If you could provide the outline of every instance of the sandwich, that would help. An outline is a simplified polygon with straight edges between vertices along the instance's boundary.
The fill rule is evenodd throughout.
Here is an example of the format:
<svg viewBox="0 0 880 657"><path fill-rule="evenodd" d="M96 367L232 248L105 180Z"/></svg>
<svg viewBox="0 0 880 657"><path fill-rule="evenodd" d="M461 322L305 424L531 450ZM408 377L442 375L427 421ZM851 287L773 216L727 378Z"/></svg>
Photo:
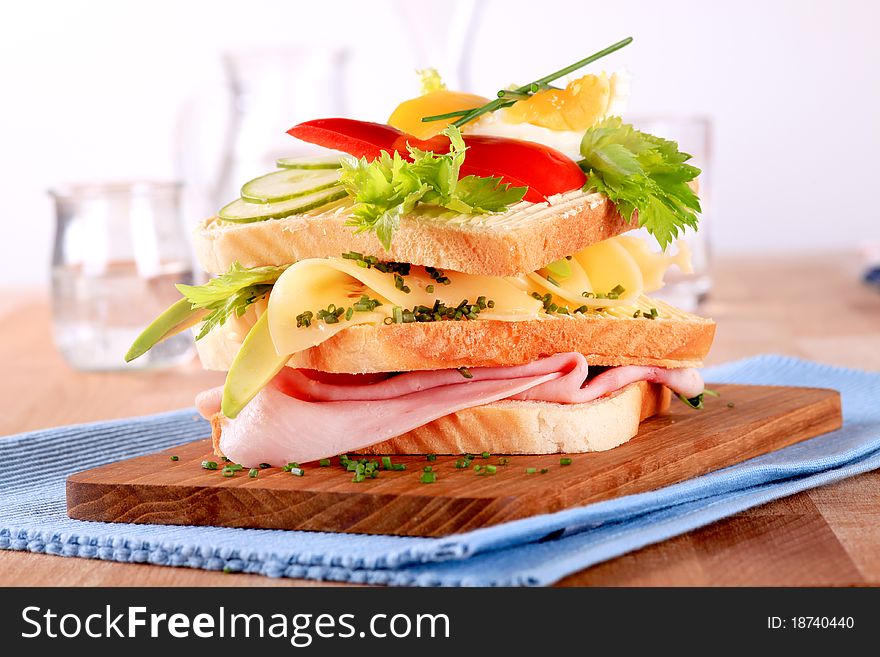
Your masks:
<svg viewBox="0 0 880 657"><path fill-rule="evenodd" d="M193 329L203 367L227 372L225 385L199 394L195 405L211 423L215 453L246 467L312 462L341 454L577 453L614 448L635 436L642 420L667 409L673 396L700 408L704 389L698 369L712 344L715 323L652 298L669 267L690 270L688 248L674 239L687 228L696 229L699 206L695 183L699 172L673 142L640 132L617 116L627 84L624 75L572 73L629 43L628 39L528 85L502 90L494 100L446 89L434 71L423 72L423 94L399 104L386 124L339 118L315 119L292 127L289 134L326 150L316 157L279 159L278 169L245 184L238 198L198 225L194 241L198 259L211 278L205 285L177 285L182 297L140 335L125 358L132 360L172 334ZM628 233L643 227L648 239Z"/></svg>

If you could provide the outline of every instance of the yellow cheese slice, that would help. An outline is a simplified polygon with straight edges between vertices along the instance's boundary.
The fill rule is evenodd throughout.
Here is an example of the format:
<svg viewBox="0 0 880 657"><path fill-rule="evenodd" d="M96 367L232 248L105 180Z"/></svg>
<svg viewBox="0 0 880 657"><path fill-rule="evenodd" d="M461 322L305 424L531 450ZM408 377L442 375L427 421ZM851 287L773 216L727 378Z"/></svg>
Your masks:
<svg viewBox="0 0 880 657"><path fill-rule="evenodd" d="M573 255L568 262L570 271L566 277L553 276L545 269L529 274L511 277L495 277L444 271L448 284L439 283L424 267L412 266L406 276L359 265L357 261L340 257L303 260L288 267L275 283L268 301L268 329L278 355L292 354L320 344L339 331L360 324L388 323L403 311L412 311L421 306L431 308L437 301L448 307L477 303L481 297L493 307L484 307L477 317L507 321L523 321L544 315L543 301L534 297L551 293L553 302L572 311L582 306L593 308L631 307L642 294L660 288L665 270L674 263L684 270L689 266L689 253L681 245L676 256L652 252L649 246L637 238L618 236L590 246ZM373 310L349 311L364 295L379 302ZM596 294L606 294L618 286L626 289L617 299L595 298ZM336 321L319 318L319 311L333 312Z"/></svg>

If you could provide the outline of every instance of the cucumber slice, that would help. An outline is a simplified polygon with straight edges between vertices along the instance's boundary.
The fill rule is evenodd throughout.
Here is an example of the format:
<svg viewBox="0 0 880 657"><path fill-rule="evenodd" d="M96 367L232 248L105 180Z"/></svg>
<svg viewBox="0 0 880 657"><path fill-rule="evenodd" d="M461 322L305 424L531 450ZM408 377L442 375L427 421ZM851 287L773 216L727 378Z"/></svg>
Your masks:
<svg viewBox="0 0 880 657"><path fill-rule="evenodd" d="M318 170L284 169L257 178L248 182L242 187L241 196L243 200L253 203L271 203L284 201L304 196L339 184L339 173L335 170Z"/></svg>
<svg viewBox="0 0 880 657"><path fill-rule="evenodd" d="M247 223L282 218L310 211L347 196L345 190L340 186L335 186L289 200L275 203L250 203L242 199L238 199L220 209L219 216L221 220L238 223Z"/></svg>
<svg viewBox="0 0 880 657"><path fill-rule="evenodd" d="M281 158L276 161L276 165L280 168L313 170L320 169L337 169L341 168L340 156L314 156L312 157L299 157Z"/></svg>
<svg viewBox="0 0 880 657"><path fill-rule="evenodd" d="M269 330L269 312L264 312L250 330L229 369L224 386L221 405L223 415L231 419L236 417L239 413L274 377L284 366L291 355L277 355Z"/></svg>

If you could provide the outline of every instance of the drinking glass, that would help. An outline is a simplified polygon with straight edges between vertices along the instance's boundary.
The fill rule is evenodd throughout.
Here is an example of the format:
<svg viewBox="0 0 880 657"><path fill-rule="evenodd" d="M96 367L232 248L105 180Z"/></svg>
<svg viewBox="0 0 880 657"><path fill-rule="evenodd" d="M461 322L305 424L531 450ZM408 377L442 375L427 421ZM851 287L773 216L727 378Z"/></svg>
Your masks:
<svg viewBox="0 0 880 657"><path fill-rule="evenodd" d="M124 363L124 355L134 339L159 313L180 297L173 283L192 283L193 277L190 249L180 218L180 183L133 182L129 183L69 185L49 191L56 208L56 229L51 272L54 341L69 365L81 370L96 371L154 368L174 365L191 359L195 351L192 336L185 331L159 344L146 354L129 364Z"/></svg>
<svg viewBox="0 0 880 657"><path fill-rule="evenodd" d="M301 49L270 49L226 53L223 58L231 109L220 170L213 192L213 202L219 207L237 197L244 182L274 169L276 158L307 155L321 152L319 148L291 138L285 131L298 122L320 117L342 115L346 109L343 87L349 52L344 48L329 47Z"/></svg>
<svg viewBox="0 0 880 657"><path fill-rule="evenodd" d="M691 250L693 266L693 274L684 274L676 268L671 269L666 276L666 285L651 296L667 301L688 312L693 312L708 296L712 287L710 266L711 250L710 238L711 232L710 204L711 198L711 122L709 118L698 116L632 116L628 118L638 130L677 142L681 150L694 156L689 162L702 170L697 180L702 212L699 217L699 230L687 229L679 239L683 240Z"/></svg>

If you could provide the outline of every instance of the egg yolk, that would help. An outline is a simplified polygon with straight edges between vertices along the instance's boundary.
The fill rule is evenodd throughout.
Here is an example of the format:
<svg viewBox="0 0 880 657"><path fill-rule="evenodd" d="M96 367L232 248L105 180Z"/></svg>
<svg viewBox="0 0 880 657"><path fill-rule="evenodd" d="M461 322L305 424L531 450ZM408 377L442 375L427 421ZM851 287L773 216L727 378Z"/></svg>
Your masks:
<svg viewBox="0 0 880 657"><path fill-rule="evenodd" d="M423 117L476 108L488 103L488 99L477 95L443 89L439 89L400 103L390 116L388 124L420 139L427 139L439 133L455 120L455 117L431 122L421 122Z"/></svg>
<svg viewBox="0 0 880 657"><path fill-rule="evenodd" d="M612 80L604 73L600 75L586 75L571 82L563 89L547 89L533 94L530 98L519 101L505 111L504 120L513 123L529 123L555 130L585 130L592 126L607 113L612 95Z"/></svg>

